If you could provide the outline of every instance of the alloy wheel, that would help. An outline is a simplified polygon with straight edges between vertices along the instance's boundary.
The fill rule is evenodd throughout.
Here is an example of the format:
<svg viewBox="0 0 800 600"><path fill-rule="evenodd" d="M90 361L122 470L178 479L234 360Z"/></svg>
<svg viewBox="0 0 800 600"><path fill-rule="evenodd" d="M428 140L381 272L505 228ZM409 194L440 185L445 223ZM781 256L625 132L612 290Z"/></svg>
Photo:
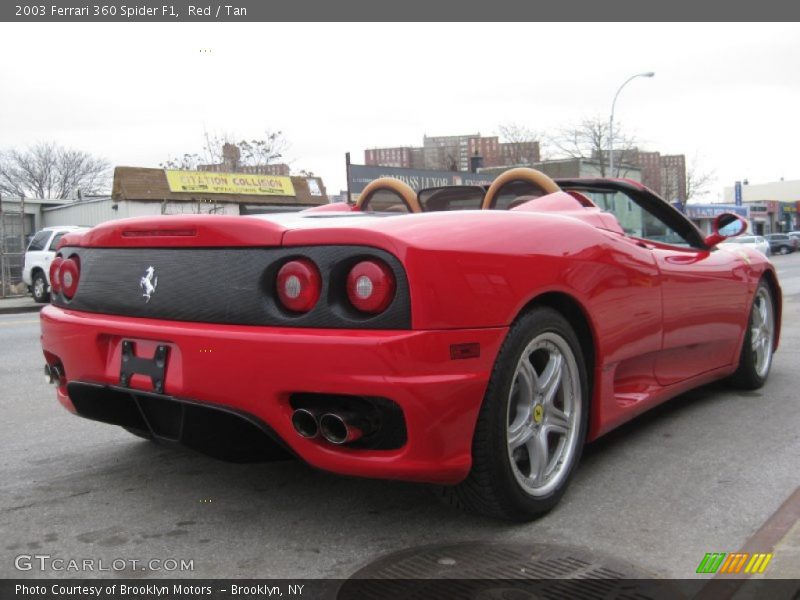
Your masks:
<svg viewBox="0 0 800 600"><path fill-rule="evenodd" d="M517 365L507 404L507 447L512 470L517 481L528 495L536 497L546 495L559 486L567 475L578 445L578 432L580 428L582 399L577 361L567 341L555 332L545 332L533 339L524 350Z"/></svg>

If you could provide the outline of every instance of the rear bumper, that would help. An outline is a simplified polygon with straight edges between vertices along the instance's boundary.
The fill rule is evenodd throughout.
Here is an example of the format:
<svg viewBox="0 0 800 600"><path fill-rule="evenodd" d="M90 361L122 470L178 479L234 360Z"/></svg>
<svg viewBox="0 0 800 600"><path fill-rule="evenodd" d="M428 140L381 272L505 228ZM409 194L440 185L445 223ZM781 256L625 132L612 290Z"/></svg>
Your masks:
<svg viewBox="0 0 800 600"><path fill-rule="evenodd" d="M159 343L170 348L162 393L177 398L229 410L255 418L278 436L292 451L314 467L349 475L455 484L466 476L471 465L471 443L476 420L497 352L508 329L504 328L416 331L298 329L160 321L85 313L48 306L41 312L42 344L49 361L56 357L63 365L66 382L89 382L109 386L119 385L123 339L135 339L140 353L151 355ZM408 437L401 449L373 450L334 446L318 438L310 440L297 435L291 424L290 396L300 393L333 394L389 398L402 409ZM451 344L480 343L479 358L451 359ZM129 387L151 392L151 381L135 375ZM64 384L58 388L59 402L76 413Z"/></svg>

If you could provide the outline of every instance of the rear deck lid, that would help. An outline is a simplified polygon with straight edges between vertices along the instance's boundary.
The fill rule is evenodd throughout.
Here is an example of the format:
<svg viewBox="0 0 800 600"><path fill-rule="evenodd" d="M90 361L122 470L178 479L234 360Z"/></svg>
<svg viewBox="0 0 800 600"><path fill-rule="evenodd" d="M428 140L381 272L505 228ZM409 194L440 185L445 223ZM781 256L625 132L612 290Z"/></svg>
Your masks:
<svg viewBox="0 0 800 600"><path fill-rule="evenodd" d="M61 246L104 247L108 248L139 247L270 247L280 246L287 227L276 222L264 219L237 216L217 215L173 215L122 219L103 223L82 234L68 234Z"/></svg>

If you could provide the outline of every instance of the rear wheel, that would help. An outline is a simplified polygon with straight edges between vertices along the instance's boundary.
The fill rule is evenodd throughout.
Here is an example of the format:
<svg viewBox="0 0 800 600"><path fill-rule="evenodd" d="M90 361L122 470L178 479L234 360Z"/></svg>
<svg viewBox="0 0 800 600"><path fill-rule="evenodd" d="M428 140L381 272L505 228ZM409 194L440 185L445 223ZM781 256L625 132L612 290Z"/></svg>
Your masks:
<svg viewBox="0 0 800 600"><path fill-rule="evenodd" d="M572 327L561 314L547 307L537 307L521 317L511 330L498 356L479 417L473 441L473 465L467 479L459 485L443 489L443 496L452 503L472 511L517 521L529 520L550 510L564 493L582 452L588 419L588 392L587 375L579 341Z"/></svg>
<svg viewBox="0 0 800 600"><path fill-rule="evenodd" d="M31 292L33 297L36 302L41 303L47 302L49 300L48 285L44 273L37 271L32 280Z"/></svg>
<svg viewBox="0 0 800 600"><path fill-rule="evenodd" d="M781 246L779 250L779 254L784 255L788 255L790 251L789 247L784 245L785 246Z"/></svg>
<svg viewBox="0 0 800 600"><path fill-rule="evenodd" d="M737 387L745 389L756 389L762 387L767 379L771 365L773 353L775 336L775 310L770 287L765 281L761 281L755 293L737 371L730 377L730 382Z"/></svg>

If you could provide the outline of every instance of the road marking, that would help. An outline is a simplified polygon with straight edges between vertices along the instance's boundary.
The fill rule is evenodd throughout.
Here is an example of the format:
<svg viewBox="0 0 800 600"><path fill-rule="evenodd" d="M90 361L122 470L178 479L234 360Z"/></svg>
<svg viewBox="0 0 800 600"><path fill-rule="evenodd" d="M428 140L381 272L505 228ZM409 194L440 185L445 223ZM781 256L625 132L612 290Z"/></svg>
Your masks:
<svg viewBox="0 0 800 600"><path fill-rule="evenodd" d="M0 322L0 327L6 326L6 327L18 325L30 324L39 323L39 319L35 320L24 320L16 321Z"/></svg>

